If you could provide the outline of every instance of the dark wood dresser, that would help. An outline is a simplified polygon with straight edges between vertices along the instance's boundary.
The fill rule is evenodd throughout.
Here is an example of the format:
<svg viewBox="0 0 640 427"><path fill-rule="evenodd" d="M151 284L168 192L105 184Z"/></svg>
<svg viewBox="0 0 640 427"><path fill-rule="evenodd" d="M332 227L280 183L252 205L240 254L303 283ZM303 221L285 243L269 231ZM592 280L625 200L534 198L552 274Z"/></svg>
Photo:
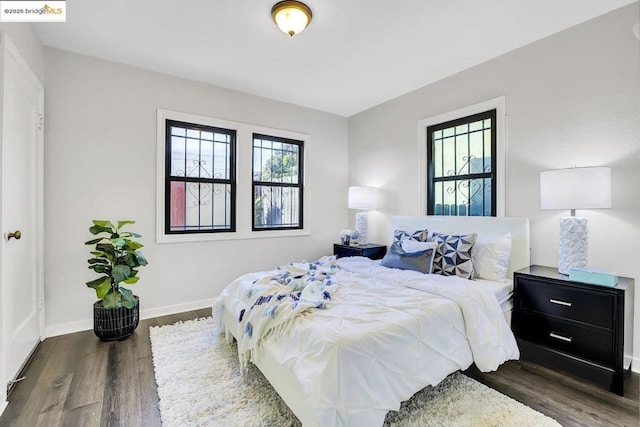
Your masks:
<svg viewBox="0 0 640 427"><path fill-rule="evenodd" d="M630 359L625 363L625 353L632 357L632 336L634 279L620 277L615 287L606 287L572 281L566 276L559 274L557 268L534 266L514 272L514 286L512 328L521 352L521 358L565 371L605 386L613 392L623 396L624 375L630 371Z"/></svg>

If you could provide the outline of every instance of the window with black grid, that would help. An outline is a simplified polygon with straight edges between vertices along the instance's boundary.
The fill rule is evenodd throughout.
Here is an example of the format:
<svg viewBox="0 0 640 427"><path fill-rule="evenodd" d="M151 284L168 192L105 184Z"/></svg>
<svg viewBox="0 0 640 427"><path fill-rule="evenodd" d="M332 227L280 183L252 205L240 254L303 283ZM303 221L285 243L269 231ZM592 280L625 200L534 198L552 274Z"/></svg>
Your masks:
<svg viewBox="0 0 640 427"><path fill-rule="evenodd" d="M303 229L303 141L295 140L260 134L253 134L253 220L252 227L253 231L266 230L291 229Z"/></svg>
<svg viewBox="0 0 640 427"><path fill-rule="evenodd" d="M229 232L235 231L235 159L236 132L232 130L170 120L166 120L165 214L165 232L171 234Z"/></svg>
<svg viewBox="0 0 640 427"><path fill-rule="evenodd" d="M427 177L428 181L427 214L432 215L475 216L496 216L496 109L427 127Z"/></svg>

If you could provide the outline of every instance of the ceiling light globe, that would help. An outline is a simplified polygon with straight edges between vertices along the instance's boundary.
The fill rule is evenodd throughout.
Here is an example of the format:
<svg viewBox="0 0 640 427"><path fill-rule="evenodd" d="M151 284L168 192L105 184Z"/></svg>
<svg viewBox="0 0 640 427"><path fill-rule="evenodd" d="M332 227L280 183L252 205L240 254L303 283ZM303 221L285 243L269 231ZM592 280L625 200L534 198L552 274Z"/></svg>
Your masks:
<svg viewBox="0 0 640 427"><path fill-rule="evenodd" d="M280 29L282 31L292 37L305 29L311 20L312 14L308 6L298 1L281 1L273 6L272 11L272 17L274 21Z"/></svg>

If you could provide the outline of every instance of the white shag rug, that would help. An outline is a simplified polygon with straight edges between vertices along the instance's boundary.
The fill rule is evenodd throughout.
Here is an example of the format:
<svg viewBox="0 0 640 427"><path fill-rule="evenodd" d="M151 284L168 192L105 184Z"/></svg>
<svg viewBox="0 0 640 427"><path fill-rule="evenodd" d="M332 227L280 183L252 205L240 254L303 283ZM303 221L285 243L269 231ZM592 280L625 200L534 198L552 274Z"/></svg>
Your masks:
<svg viewBox="0 0 640 427"><path fill-rule="evenodd" d="M299 421L256 367L251 365L248 373L243 377L240 372L236 346L227 344L223 335L217 332L210 317L171 325L150 328L150 333L156 382L158 387L159 405L163 427L181 426L300 426ZM402 404L400 411L388 412L384 426L560 426L556 421L460 373L454 373L435 387L427 387Z"/></svg>

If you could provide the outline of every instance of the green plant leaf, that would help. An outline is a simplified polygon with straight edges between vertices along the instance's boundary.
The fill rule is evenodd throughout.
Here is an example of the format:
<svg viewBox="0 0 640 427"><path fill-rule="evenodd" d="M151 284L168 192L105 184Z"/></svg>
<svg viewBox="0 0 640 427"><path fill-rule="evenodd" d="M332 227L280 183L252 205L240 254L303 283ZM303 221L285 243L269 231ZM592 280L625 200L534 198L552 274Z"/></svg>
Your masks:
<svg viewBox="0 0 640 427"><path fill-rule="evenodd" d="M86 285L91 288L95 288L101 285L102 282L106 280L106 281L110 281L110 278L107 276L103 276L99 278L88 282L86 282Z"/></svg>
<svg viewBox="0 0 640 427"><path fill-rule="evenodd" d="M135 264L131 261L133 261L133 255L129 252L127 252L121 259L121 263L124 264L125 264L131 267L135 267Z"/></svg>
<svg viewBox="0 0 640 427"><path fill-rule="evenodd" d="M105 259L110 261L113 260L113 255L112 255L109 253L101 251L92 251L91 254L97 257Z"/></svg>
<svg viewBox="0 0 640 427"><path fill-rule="evenodd" d="M118 283L127 279L130 275L130 267L127 265L117 265L112 268L111 274L115 282Z"/></svg>
<svg viewBox="0 0 640 427"><path fill-rule="evenodd" d="M101 227L109 227L113 229L114 229L114 225L109 221L103 220L92 220L93 224L98 226Z"/></svg>
<svg viewBox="0 0 640 427"><path fill-rule="evenodd" d="M95 291L98 299L103 299L107 293L111 290L110 277L104 276L91 282L87 282L87 286L93 288Z"/></svg>
<svg viewBox="0 0 640 427"><path fill-rule="evenodd" d="M145 246L137 242L129 240L124 240L126 241L126 245L129 249L134 250L136 250Z"/></svg>
<svg viewBox="0 0 640 427"><path fill-rule="evenodd" d="M102 273L108 275L109 275L111 271L111 267L110 265L100 264L93 264L88 266L88 268L96 272L97 273Z"/></svg>
<svg viewBox="0 0 640 427"><path fill-rule="evenodd" d="M148 263L146 259L141 252L136 252L138 263L140 266L144 266L148 265Z"/></svg>
<svg viewBox="0 0 640 427"><path fill-rule="evenodd" d="M100 285L95 288L97 298L99 299L103 299L106 294L111 290L111 286L110 279L107 278L107 279L103 281Z"/></svg>
<svg viewBox="0 0 640 427"><path fill-rule="evenodd" d="M119 237L111 239L110 238L111 243L116 247L119 248L123 248L121 247L125 246L125 240Z"/></svg>
<svg viewBox="0 0 640 427"><path fill-rule="evenodd" d="M136 222L132 220L124 220L122 221L118 221L117 225L117 229L119 229L125 225L129 224L133 224Z"/></svg>
<svg viewBox="0 0 640 427"><path fill-rule="evenodd" d="M96 235L102 232L105 232L111 234L113 233L113 228L102 226L96 225L89 227L89 231L93 234Z"/></svg>
<svg viewBox="0 0 640 427"><path fill-rule="evenodd" d="M122 293L111 290L103 297L103 308L109 309L118 308L123 306L122 301Z"/></svg>
<svg viewBox="0 0 640 427"><path fill-rule="evenodd" d="M131 276L123 281L123 283L128 284L134 284L138 282L139 278L140 277L135 276Z"/></svg>
<svg viewBox="0 0 640 427"><path fill-rule="evenodd" d="M127 253L123 259L124 263L133 269L140 266L138 258L135 252L131 253Z"/></svg>
<svg viewBox="0 0 640 427"><path fill-rule="evenodd" d="M102 240L104 239L102 238L99 238L95 239L85 242L85 245L92 245L97 243L101 241Z"/></svg>
<svg viewBox="0 0 640 427"><path fill-rule="evenodd" d="M96 247L97 250L105 252L112 253L115 249L113 245L110 240L105 239L103 242L97 244Z"/></svg>
<svg viewBox="0 0 640 427"><path fill-rule="evenodd" d="M143 247L143 244L135 240L141 236L137 233L119 230L129 224L135 224L134 220L125 220L114 222L95 219L89 231L97 237L88 241L85 245L96 245L90 252L92 257L88 259L88 268L99 274L99 278L87 283L87 286L92 287L103 301L103 307L108 308L122 307L124 300L128 306L135 306L136 300L131 291L119 287L119 283L134 284L139 281L137 268L147 265L147 259L137 250Z"/></svg>
<svg viewBox="0 0 640 427"><path fill-rule="evenodd" d="M124 288L120 287L120 291L122 295L122 305L127 308L131 309L135 307L137 301L131 290Z"/></svg>

